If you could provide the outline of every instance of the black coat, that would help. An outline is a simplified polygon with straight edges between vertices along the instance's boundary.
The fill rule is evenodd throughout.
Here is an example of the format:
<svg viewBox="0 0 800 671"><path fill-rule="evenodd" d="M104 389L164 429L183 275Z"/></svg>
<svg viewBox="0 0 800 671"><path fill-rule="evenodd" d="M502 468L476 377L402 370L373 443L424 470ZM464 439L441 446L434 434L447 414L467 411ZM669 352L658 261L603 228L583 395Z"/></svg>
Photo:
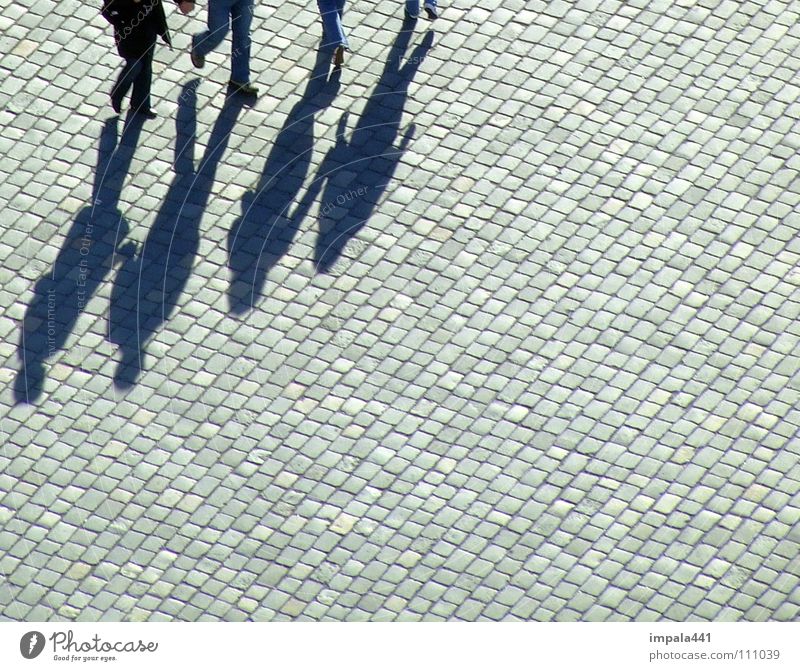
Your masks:
<svg viewBox="0 0 800 671"><path fill-rule="evenodd" d="M136 58L140 57L153 47L159 36L171 47L171 41L162 0L105 0L102 10L102 14L114 28L114 36L119 54L125 58ZM179 5L179 0L174 1Z"/></svg>

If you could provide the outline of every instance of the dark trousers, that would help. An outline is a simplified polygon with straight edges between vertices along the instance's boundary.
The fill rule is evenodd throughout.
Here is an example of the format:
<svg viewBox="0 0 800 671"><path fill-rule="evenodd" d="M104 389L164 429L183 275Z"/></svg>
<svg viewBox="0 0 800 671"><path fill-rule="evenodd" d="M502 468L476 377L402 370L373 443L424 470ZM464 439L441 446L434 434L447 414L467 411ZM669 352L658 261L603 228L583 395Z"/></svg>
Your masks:
<svg viewBox="0 0 800 671"><path fill-rule="evenodd" d="M150 109L150 95L152 75L152 67L154 48L154 44L142 54L137 56L124 56L126 61L111 94L113 99L121 101L132 87L131 106L132 111L141 112Z"/></svg>

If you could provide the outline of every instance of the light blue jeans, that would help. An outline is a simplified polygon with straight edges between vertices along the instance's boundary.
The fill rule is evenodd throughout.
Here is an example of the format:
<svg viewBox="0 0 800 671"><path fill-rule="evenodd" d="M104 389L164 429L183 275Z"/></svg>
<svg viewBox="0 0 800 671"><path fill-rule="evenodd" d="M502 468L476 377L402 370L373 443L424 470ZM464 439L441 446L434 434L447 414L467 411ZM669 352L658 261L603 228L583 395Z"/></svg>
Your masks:
<svg viewBox="0 0 800 671"><path fill-rule="evenodd" d="M341 23L345 2L345 0L317 0L318 7L321 15L323 26L323 45L328 48L333 49L337 47L342 46L348 49L349 45Z"/></svg>
<svg viewBox="0 0 800 671"><path fill-rule="evenodd" d="M229 28L232 28L232 55L231 80L242 83L250 82L250 74L249 65L251 44L250 33L250 28L253 16L254 0L208 0L208 30L194 35L192 41L193 50L200 56L204 56L217 47L227 35Z"/></svg>

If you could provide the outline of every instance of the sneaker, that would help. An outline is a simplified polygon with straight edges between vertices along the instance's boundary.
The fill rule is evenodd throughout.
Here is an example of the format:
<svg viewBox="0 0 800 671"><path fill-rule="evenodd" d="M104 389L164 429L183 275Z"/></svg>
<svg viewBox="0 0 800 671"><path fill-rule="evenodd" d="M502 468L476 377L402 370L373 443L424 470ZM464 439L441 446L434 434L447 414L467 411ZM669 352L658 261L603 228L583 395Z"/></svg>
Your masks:
<svg viewBox="0 0 800 671"><path fill-rule="evenodd" d="M157 118L157 113L149 108L145 108L140 110L137 110L136 114L140 116L145 119L153 119Z"/></svg>
<svg viewBox="0 0 800 671"><path fill-rule="evenodd" d="M193 66L199 69L203 68L205 64L205 57L196 52L193 47L190 51L190 58Z"/></svg>
<svg viewBox="0 0 800 671"><path fill-rule="evenodd" d="M435 20L438 16L438 12L437 8L433 3L429 2L425 2L424 6L427 16L429 20Z"/></svg>
<svg viewBox="0 0 800 671"><path fill-rule="evenodd" d="M411 20L416 20L420 14L416 13L412 13L406 8L404 11L405 17L406 19Z"/></svg>
<svg viewBox="0 0 800 671"><path fill-rule="evenodd" d="M251 96L258 96L259 89L250 82L238 82L230 79L228 86L235 93Z"/></svg>

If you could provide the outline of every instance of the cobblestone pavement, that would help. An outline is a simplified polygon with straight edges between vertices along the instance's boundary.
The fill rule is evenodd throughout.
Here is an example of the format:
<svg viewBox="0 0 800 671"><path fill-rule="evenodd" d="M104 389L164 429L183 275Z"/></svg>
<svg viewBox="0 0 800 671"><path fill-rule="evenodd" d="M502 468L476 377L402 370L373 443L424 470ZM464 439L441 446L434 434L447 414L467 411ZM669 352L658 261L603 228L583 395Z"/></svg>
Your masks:
<svg viewBox="0 0 800 671"><path fill-rule="evenodd" d="M316 54L322 28L313 2L259 3L254 24L253 71L263 94L253 106L225 98L229 46L211 54L202 74L192 70L185 47L206 18L204 8L185 18L167 6L176 49L157 48L155 91L159 120L125 127L110 111L107 95L120 64L97 3L0 0L0 168L0 378L0 617L7 620L656 620L793 620L800 609L799 515L800 161L800 2L780 0L501 0L497 7L445 0L440 20L403 27L401 0L352 1L344 17L353 49L339 79Z"/></svg>

